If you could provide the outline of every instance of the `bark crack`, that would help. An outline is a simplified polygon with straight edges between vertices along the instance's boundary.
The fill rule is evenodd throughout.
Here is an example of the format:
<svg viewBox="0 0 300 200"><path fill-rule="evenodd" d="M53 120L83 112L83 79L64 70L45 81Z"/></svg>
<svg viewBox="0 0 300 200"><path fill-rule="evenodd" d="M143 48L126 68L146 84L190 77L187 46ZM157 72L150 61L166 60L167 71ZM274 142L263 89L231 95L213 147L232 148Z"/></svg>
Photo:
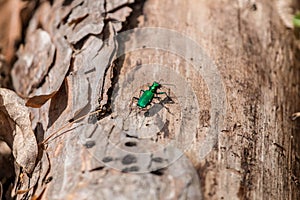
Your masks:
<svg viewBox="0 0 300 200"><path fill-rule="evenodd" d="M124 61L124 55L123 55L112 62L111 66L106 70L103 82L103 85L105 85L105 82L108 81L106 77L107 77L107 73L109 69L111 70L111 74L110 83L111 87L107 89L106 96L107 94L107 102L102 106L101 107L101 102L103 98L104 91L103 90L101 96L100 94L99 103L99 109L105 111L105 115L98 115L98 120L102 119L112 113L112 98L113 92L114 90L118 90L117 85L121 71ZM121 9L126 6L130 7L132 10L131 14L130 14L122 24L122 29L116 33L113 34L115 34L132 29L138 27L138 17L142 15L143 13L143 9L145 1L146 0L138 0L131 4L124 4L109 12L118 11L116 10ZM118 45L117 50L117 51L122 52L126 49L123 49L124 45L122 44L123 45ZM112 19L105 19L105 25L114 20ZM107 13L106 3L106 0L104 4L105 10L105 16ZM103 40L105 40L105 30L103 36Z"/></svg>

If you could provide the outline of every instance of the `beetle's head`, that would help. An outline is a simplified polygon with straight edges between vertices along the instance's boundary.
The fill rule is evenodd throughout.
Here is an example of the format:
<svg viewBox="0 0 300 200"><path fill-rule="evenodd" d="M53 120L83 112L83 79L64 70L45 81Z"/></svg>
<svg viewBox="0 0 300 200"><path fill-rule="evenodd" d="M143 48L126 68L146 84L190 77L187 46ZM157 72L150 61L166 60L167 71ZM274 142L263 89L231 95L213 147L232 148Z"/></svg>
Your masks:
<svg viewBox="0 0 300 200"><path fill-rule="evenodd" d="M161 85L157 82L154 81L153 83L153 87L159 88Z"/></svg>

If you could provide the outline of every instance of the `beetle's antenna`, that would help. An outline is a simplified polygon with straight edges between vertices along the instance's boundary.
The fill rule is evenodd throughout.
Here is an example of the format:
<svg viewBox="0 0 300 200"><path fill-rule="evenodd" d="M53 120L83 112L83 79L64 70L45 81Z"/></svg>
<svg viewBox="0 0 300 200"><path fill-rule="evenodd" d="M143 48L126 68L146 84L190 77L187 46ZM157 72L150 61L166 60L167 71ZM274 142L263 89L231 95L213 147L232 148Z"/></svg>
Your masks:
<svg viewBox="0 0 300 200"><path fill-rule="evenodd" d="M161 85L171 85L175 87L177 86L174 84L169 84L160 82L164 80L162 79L160 79L158 83Z"/></svg>
<svg viewBox="0 0 300 200"><path fill-rule="evenodd" d="M160 79L158 83L162 83L160 82L164 79Z"/></svg>
<svg viewBox="0 0 300 200"><path fill-rule="evenodd" d="M161 85L170 85L176 87L176 85L174 84L161 83Z"/></svg>

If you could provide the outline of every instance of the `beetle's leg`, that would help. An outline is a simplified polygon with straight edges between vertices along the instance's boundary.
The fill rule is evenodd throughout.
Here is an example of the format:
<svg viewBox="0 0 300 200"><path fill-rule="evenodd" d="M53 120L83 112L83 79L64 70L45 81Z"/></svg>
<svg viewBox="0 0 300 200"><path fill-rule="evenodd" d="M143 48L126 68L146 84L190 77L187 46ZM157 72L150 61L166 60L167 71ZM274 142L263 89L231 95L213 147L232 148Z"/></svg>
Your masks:
<svg viewBox="0 0 300 200"><path fill-rule="evenodd" d="M159 100L161 100L161 97L157 96L152 97Z"/></svg>
<svg viewBox="0 0 300 200"><path fill-rule="evenodd" d="M159 95L164 94L165 94L168 99L171 99L169 95L165 92L159 92L156 94L161 94Z"/></svg>
<svg viewBox="0 0 300 200"><path fill-rule="evenodd" d="M157 94L164 94L168 96L166 92L157 92Z"/></svg>
<svg viewBox="0 0 300 200"><path fill-rule="evenodd" d="M172 114L173 115L170 111L169 108L168 109L165 105L165 99L161 100L160 100L159 104L168 111L168 113ZM161 99L160 96L159 99ZM168 98L167 96L166 98Z"/></svg>
<svg viewBox="0 0 300 200"><path fill-rule="evenodd" d="M132 97L131 101L130 106L132 106L133 100L137 100L138 102L139 98L137 97ZM139 97L141 96L141 92L146 92L144 90L140 90Z"/></svg>
<svg viewBox="0 0 300 200"><path fill-rule="evenodd" d="M163 104L169 101L170 99L173 103L173 101L169 95L165 92L158 92L155 94L165 94L166 96L166 98L162 100L161 101L161 97L157 96L153 98L158 98L160 101L160 103L168 112L169 113L173 115L170 111L169 108L168 108Z"/></svg>
<svg viewBox="0 0 300 200"><path fill-rule="evenodd" d="M157 92L157 94L166 94L167 96L167 93L165 92Z"/></svg>
<svg viewBox="0 0 300 200"><path fill-rule="evenodd" d="M168 97L170 96L165 92L158 92L155 94L160 94L158 95L164 94Z"/></svg>
<svg viewBox="0 0 300 200"><path fill-rule="evenodd" d="M172 114L169 109L169 108L166 107L165 104L167 101L166 100L170 98L165 92L166 96L166 98L162 100L160 100L159 104L161 104L163 108L164 107L168 112L168 113ZM160 97L160 99L161 99L161 98Z"/></svg>
<svg viewBox="0 0 300 200"><path fill-rule="evenodd" d="M170 96L170 89L168 89L169 93L168 91L169 94L168 94L165 92L159 92L156 94L165 94L167 98L165 101L166 102L170 102L174 103L174 102Z"/></svg>
<svg viewBox="0 0 300 200"><path fill-rule="evenodd" d="M132 97L130 105L131 107L132 105L135 99L137 101L140 99L136 97Z"/></svg>
<svg viewBox="0 0 300 200"><path fill-rule="evenodd" d="M170 98L169 94L168 94L165 92L159 92L156 94L164 94L169 98ZM169 93L170 93L170 92L169 91Z"/></svg>

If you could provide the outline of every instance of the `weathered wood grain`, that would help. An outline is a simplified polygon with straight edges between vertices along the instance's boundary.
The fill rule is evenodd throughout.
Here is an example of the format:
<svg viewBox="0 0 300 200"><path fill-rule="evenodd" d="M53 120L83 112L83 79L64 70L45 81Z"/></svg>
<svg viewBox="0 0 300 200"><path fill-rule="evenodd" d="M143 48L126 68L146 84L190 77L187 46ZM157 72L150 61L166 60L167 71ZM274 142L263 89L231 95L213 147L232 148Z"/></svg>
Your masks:
<svg viewBox="0 0 300 200"><path fill-rule="evenodd" d="M202 190L205 199L299 199L299 185L298 181L299 173L299 137L296 124L290 120L291 114L299 109L298 98L299 84L299 61L293 50L293 33L285 28L273 3L266 1L238 1L234 2L224 1L191 1L187 2L177 1L161 6L161 2L154 0L146 2L144 9L144 26L156 26L170 28L186 34L198 42L205 50L217 66L222 76L226 91L226 112L224 128L219 135L218 142L213 151L202 161L197 162L198 169L202 182Z"/></svg>
<svg viewBox="0 0 300 200"><path fill-rule="evenodd" d="M98 115L89 116L58 132L57 136L48 140L45 151L41 149L36 168L31 177L25 177L31 184L25 184L18 178L19 189L30 189L27 193L18 194L17 199L32 197L46 199L265 199L296 199L300 196L299 183L299 149L300 139L295 122L291 121L290 116L299 109L298 100L299 84L299 59L295 55L293 33L284 26L274 4L266 0L256 1L183 1L177 0L164 2L155 0L141 1L101 1L83 0L67 1L57 0L52 3L45 1L38 7L28 26L24 48L19 50L19 57L13 69L13 81L17 91L28 98L49 95L49 100L39 108L32 108L32 123L39 143L69 122L97 109L101 111ZM138 96L141 90L146 90L153 81L158 81L163 85L159 92L166 92L169 97L162 94L153 103L148 111L137 109L131 97ZM129 31L133 27L142 28ZM29 72L38 72L28 76Z"/></svg>

